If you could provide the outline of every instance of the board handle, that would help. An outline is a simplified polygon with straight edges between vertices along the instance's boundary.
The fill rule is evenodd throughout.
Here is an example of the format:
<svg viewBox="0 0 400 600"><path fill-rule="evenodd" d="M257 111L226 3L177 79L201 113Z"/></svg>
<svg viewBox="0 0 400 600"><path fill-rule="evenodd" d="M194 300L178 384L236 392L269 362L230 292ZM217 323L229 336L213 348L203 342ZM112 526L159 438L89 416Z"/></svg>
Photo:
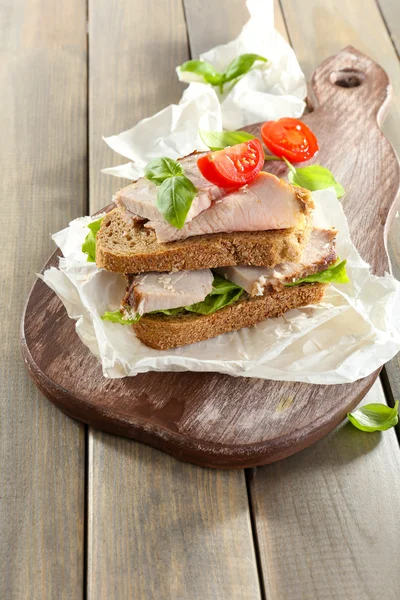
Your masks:
<svg viewBox="0 0 400 600"><path fill-rule="evenodd" d="M311 79L309 94L307 101L312 110L318 107L325 108L330 111L335 111L334 114L351 113L353 108L361 105L365 107L365 116L372 119L380 124L385 116L391 95L391 86L386 72L375 62L351 46L350 45L337 54L326 59L314 72Z"/></svg>

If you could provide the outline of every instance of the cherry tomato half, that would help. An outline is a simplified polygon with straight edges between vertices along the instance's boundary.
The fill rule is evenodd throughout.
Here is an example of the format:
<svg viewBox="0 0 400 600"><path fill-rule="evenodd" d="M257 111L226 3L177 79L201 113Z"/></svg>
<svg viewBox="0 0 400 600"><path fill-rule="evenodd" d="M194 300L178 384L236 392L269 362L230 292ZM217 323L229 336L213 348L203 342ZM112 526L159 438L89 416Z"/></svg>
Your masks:
<svg viewBox="0 0 400 600"><path fill-rule="evenodd" d="M264 152L261 142L257 139L252 139L245 142L217 151L211 152L198 159L197 164L200 171L207 180L220 187L236 189L251 182L257 175L260 171L264 163Z"/></svg>
<svg viewBox="0 0 400 600"><path fill-rule="evenodd" d="M264 123L261 129L261 135L264 143L270 151L279 157L284 157L293 162L303 162L308 160L314 156L319 150L317 138L311 130L302 122L296 119L295 118L282 118L276 121L271 121Z"/></svg>

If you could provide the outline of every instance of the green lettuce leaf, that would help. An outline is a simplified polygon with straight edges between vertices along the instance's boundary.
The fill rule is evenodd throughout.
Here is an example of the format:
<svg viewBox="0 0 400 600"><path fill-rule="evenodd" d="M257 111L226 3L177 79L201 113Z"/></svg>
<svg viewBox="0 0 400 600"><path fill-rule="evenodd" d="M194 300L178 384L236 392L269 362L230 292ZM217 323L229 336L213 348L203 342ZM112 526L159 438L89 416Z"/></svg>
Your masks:
<svg viewBox="0 0 400 600"><path fill-rule="evenodd" d="M242 288L218 275L214 274L213 289L203 301L184 307L186 311L206 315L212 314L220 309L230 305L238 300L242 296L243 292Z"/></svg>
<svg viewBox="0 0 400 600"><path fill-rule="evenodd" d="M383 404L374 403L363 406L352 412L347 414L349 421L357 428L363 431L368 432L383 431L394 427L398 422L398 413L399 401L397 400L394 407L391 408Z"/></svg>
<svg viewBox="0 0 400 600"><path fill-rule="evenodd" d="M139 321L140 317L140 315L136 315L136 317L132 319L128 319L124 318L123 313L119 310L115 310L117 311L109 312L105 312L105 314L101 316L102 321L103 320L110 321L116 323L118 323L124 325L130 325Z"/></svg>
<svg viewBox="0 0 400 600"><path fill-rule="evenodd" d="M285 284L285 287L290 287L304 283L310 283L314 282L323 283L331 283L342 284L347 283L350 281L346 271L346 260L341 261L341 263L339 258L332 266L325 270L308 276L304 278L299 279L291 283Z"/></svg>
<svg viewBox="0 0 400 600"><path fill-rule="evenodd" d="M96 235L100 228L102 221L104 217L103 217L87 225L89 232L86 237L82 245L82 252L87 254L87 262L95 262L96 252Z"/></svg>
<svg viewBox="0 0 400 600"><path fill-rule="evenodd" d="M147 314L164 314L168 316L174 316L178 314L186 312L184 307L179 307L181 308L165 309L161 309L157 311L153 311Z"/></svg>
<svg viewBox="0 0 400 600"><path fill-rule="evenodd" d="M237 301L242 295L244 291L242 288L218 275L214 274L214 278L212 291L208 295L202 302L196 303L188 306L171 309L158 310L147 313L152 315L163 314L169 316L175 316L179 314L194 313L206 315L212 314L217 311ZM120 310L112 312L107 312L100 318L125 325L137 322L141 318L138 314L135 319L124 319Z"/></svg>

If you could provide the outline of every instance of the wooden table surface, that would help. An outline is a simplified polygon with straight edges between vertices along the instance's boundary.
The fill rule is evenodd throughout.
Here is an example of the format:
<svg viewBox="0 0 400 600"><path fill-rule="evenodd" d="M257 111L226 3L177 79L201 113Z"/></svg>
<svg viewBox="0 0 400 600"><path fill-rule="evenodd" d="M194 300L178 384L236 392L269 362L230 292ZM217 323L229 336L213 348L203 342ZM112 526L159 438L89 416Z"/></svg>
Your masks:
<svg viewBox="0 0 400 600"><path fill-rule="evenodd" d="M183 89L174 72L175 66L207 49L236 37L247 16L244 0L100 0L57 2L49 0L8 0L0 8L0 81L2 248L0 255L1 357L0 374L0 599L88 599L92 600L163 599L325 599L399 599L400 543L400 452L395 430L365 435L346 423L309 449L279 463L247 471L214 471L183 464L149 447L88 428L63 415L42 396L28 379L19 351L18 328L25 299L36 275L54 247L49 236L76 217L104 207L122 182L99 173L101 168L122 162L100 138L122 130L180 98ZM393 102L383 130L400 153L400 4L395 0L283 0L275 5L277 28L292 44L307 78L321 61L350 43L386 68L393 86ZM364 401L392 403L400 394L400 363L397 357L387 367ZM400 275L400 230L398 217L390 234L390 250L394 273Z"/></svg>

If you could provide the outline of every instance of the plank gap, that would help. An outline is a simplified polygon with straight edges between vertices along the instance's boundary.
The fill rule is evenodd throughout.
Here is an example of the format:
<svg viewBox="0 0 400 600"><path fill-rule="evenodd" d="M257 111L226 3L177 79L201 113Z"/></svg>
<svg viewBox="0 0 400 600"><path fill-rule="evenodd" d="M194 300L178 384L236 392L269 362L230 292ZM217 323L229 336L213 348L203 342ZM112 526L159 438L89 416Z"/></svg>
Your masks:
<svg viewBox="0 0 400 600"><path fill-rule="evenodd" d="M90 215L90 142L90 51L89 28L89 0L86 0L85 7L86 5L86 100L86 162L87 166L86 171L86 188L85 215ZM85 427L85 436L88 435L87 427Z"/></svg>
<svg viewBox="0 0 400 600"><path fill-rule="evenodd" d="M248 502L250 517L251 529L253 542L256 561L256 566L258 575L260 590L260 596L261 600L267 600L266 591L263 573L259 542L257 530L256 517L252 504L251 483L257 468L245 469L245 475L246 487Z"/></svg>
<svg viewBox="0 0 400 600"><path fill-rule="evenodd" d="M380 13L383 22L386 28L395 51L400 60L400 37L398 38L397 34L400 33L400 8L398 3L393 0L377 0L377 7ZM389 26L389 22L393 25L393 29Z"/></svg>
<svg viewBox="0 0 400 600"><path fill-rule="evenodd" d="M187 47L188 58L192 60L193 57L190 44L189 33L189 29L188 22L185 5L185 0L181 0L182 10L185 26L186 35Z"/></svg>
<svg viewBox="0 0 400 600"><path fill-rule="evenodd" d="M89 426L85 424L85 432L84 453L85 457L84 466L84 513L83 536L83 542L84 546L83 551L83 589L82 596L83 600L87 600L88 596L88 556L89 534Z"/></svg>
<svg viewBox="0 0 400 600"><path fill-rule="evenodd" d="M293 46L291 37L287 23L284 8L281 0L275 0L274 11L274 16L275 26L278 30L287 40L290 46ZM278 9L280 14L279 16L281 21L281 27L278 28L276 24ZM282 31L282 24L284 28L284 31Z"/></svg>

